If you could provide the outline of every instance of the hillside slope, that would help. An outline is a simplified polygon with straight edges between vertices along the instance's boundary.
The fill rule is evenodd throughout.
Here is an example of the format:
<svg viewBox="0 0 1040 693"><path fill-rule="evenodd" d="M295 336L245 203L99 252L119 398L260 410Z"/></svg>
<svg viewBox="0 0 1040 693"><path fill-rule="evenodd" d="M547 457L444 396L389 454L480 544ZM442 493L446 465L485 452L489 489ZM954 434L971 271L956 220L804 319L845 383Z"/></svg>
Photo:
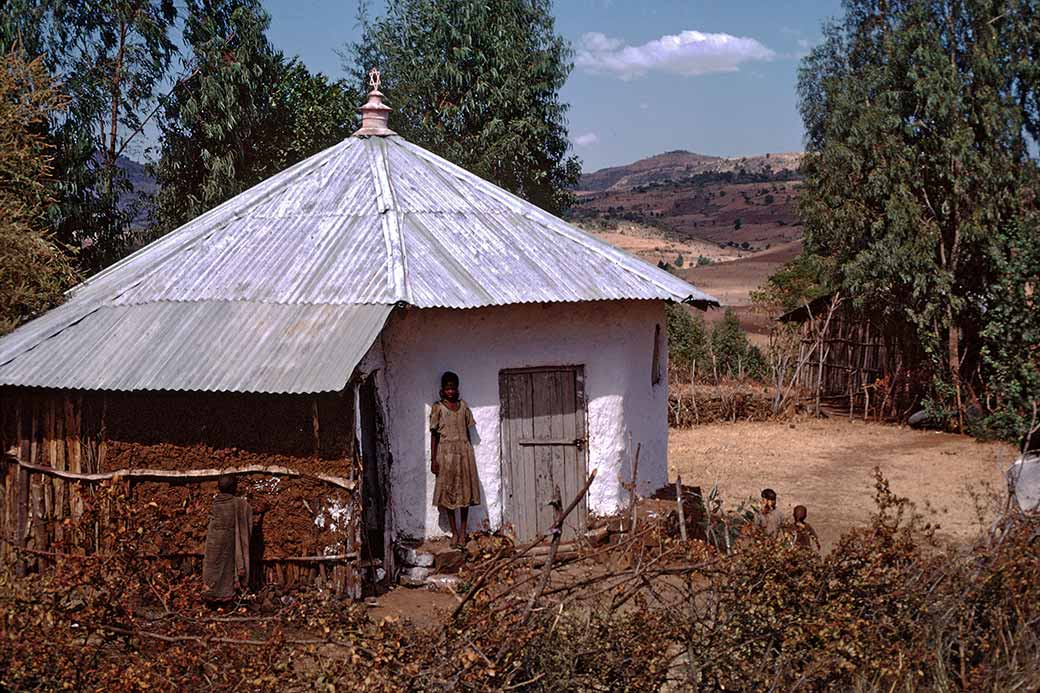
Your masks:
<svg viewBox="0 0 1040 693"><path fill-rule="evenodd" d="M630 164L607 168L582 175L578 187L578 192L624 191L653 183L676 182L703 174L738 173L743 172L747 174L773 176L797 171L802 159L802 153L771 153L747 157L721 157L698 154L682 150L675 150L639 160Z"/></svg>

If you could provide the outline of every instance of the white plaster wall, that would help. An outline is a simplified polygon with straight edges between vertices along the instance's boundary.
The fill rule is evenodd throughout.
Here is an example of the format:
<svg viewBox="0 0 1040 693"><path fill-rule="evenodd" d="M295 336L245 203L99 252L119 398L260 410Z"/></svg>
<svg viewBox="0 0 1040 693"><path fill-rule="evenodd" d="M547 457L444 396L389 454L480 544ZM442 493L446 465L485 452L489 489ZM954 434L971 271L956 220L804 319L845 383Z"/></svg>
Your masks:
<svg viewBox="0 0 1040 693"><path fill-rule="evenodd" d="M627 481L631 476L625 442L627 433L642 446L639 467L640 494L651 492L667 481L667 378L652 386L652 364L656 324L661 326L661 340L666 339L663 301L606 301L566 304L531 304L463 310L406 308L395 310L378 340L360 366L362 372L380 371L377 379L393 459L391 473L393 522L399 536L429 537L447 534L447 523L431 502L435 477L429 472L428 410L438 395L440 374L448 369L460 374L462 396L475 413L476 431L472 431L482 491L482 505L470 511L470 527L498 528L502 521L499 396L499 370L539 366L584 365L589 428L589 469L599 469L590 493L590 512L608 514L627 502L627 492L620 486L619 475ZM666 344L660 347L661 371L666 374Z"/></svg>

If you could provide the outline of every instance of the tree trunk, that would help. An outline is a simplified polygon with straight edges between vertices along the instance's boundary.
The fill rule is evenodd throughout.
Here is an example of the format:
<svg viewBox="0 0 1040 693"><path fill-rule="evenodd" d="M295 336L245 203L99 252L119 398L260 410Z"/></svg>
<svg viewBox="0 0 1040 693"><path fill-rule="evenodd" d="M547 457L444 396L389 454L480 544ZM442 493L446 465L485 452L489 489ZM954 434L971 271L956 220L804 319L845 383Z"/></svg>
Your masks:
<svg viewBox="0 0 1040 693"><path fill-rule="evenodd" d="M947 304L948 332L948 355L951 379L954 390L957 413L957 432L963 432L963 406L961 392L959 343L959 330L954 321L952 306Z"/></svg>
<svg viewBox="0 0 1040 693"><path fill-rule="evenodd" d="M112 194L113 190L114 169L116 165L116 160L118 129L118 116L121 93L121 75L124 57L127 28L126 19L120 18L118 46L113 66L111 88L111 104L109 128L105 159L106 177L105 175L106 193Z"/></svg>

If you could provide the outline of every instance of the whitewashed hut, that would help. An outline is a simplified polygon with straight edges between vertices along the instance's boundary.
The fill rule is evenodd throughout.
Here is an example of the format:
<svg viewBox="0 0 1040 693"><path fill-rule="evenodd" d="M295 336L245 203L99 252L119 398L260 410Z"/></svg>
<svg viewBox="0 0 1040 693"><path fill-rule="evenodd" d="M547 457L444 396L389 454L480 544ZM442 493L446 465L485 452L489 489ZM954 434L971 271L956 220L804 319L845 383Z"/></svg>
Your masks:
<svg viewBox="0 0 1040 693"><path fill-rule="evenodd" d="M483 505L471 515L471 526L509 527L520 539L533 536L551 521L546 503L557 484L566 500L575 494L594 467L599 473L575 520L579 525L588 513L610 513L628 500L621 480L630 476L627 438L640 446L639 485L646 492L667 482L666 301L707 307L717 301L694 287L579 230L540 209L392 133L377 84L363 110L363 125L352 137L278 174L156 241L70 291L67 302L0 340L0 383L8 405L27 393L135 394L136 410L175 394L181 399L222 397L241 411L247 396L291 400L352 392L353 423L364 464L365 536L379 542L441 535L445 527L431 503L434 479L429 470L428 413L445 369L460 374L462 395L476 416L475 438Z"/></svg>

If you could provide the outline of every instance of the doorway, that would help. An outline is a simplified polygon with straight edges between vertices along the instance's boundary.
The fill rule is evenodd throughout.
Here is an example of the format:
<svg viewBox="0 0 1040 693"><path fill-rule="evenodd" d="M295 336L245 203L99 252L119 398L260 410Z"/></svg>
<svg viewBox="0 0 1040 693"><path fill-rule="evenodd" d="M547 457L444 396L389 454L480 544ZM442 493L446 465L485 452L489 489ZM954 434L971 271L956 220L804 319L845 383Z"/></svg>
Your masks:
<svg viewBox="0 0 1040 693"><path fill-rule="evenodd" d="M587 465L587 421L583 366L561 366L504 370L500 372L501 440L504 485L503 494L505 521L512 524L517 541L527 541L548 530L554 522L554 510L549 504L558 485L564 507L572 500L586 481ZM563 539L570 539L584 532L587 520L587 499L583 497L563 526Z"/></svg>

